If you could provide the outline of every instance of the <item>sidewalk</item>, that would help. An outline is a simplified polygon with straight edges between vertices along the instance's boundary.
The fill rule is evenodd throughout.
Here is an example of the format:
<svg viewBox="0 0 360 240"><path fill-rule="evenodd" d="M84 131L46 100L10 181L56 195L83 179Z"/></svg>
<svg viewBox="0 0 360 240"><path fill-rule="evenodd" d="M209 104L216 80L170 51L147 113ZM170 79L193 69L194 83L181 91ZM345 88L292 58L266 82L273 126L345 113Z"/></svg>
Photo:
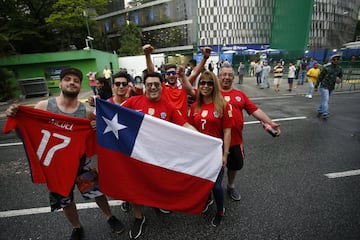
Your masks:
<svg viewBox="0 0 360 240"><path fill-rule="evenodd" d="M235 76L234 87L241 90L247 94L251 99L258 98L272 98L282 96L290 96L301 95L305 96L308 90L308 83L304 83L304 85L297 85L297 80L294 81L292 93L288 91L288 86L287 79L283 78L280 85L280 92L276 93L274 89L272 84L270 88L260 89L260 86L257 86L255 77L244 77L243 84L238 84L238 78L239 77ZM45 96L38 97L31 97L24 99L17 99L11 100L7 102L0 102L0 118L5 118L4 112L10 104L15 103L30 106L34 106L38 101L43 100L48 98ZM336 86L335 92L359 92L360 90L349 90L351 85L347 83L343 83ZM84 103L87 100L88 96L92 95L92 90L85 90L80 92L79 97ZM312 95L321 95L317 92ZM272 79L270 79L270 83L273 83Z"/></svg>

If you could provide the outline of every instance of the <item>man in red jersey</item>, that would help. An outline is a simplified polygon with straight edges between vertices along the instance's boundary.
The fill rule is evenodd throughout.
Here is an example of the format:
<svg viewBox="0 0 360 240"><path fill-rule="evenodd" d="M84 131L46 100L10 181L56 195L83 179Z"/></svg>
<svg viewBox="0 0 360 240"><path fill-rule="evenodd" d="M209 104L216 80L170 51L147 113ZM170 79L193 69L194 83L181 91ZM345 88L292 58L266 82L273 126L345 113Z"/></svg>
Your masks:
<svg viewBox="0 0 360 240"><path fill-rule="evenodd" d="M122 106L162 119L176 124L182 126L195 130L195 128L189 124L185 120L178 109L162 95L163 86L161 83L161 75L156 72L151 72L146 75L144 79L145 89L145 95L134 96L130 98L123 102ZM129 235L131 239L136 239L141 235L142 231L143 224L145 223L145 217L142 213L142 205L134 204L133 205L135 220L130 230Z"/></svg>
<svg viewBox="0 0 360 240"><path fill-rule="evenodd" d="M184 78L186 78L185 69L183 65L178 67L174 64L169 64L165 65L165 76L166 82L162 84L162 93L164 96L164 98L171 102L181 113L186 120L188 116L188 95L193 98L195 97L195 93L192 88L192 84L193 84L197 77L203 69L207 60L210 56L211 52L211 48L207 47L202 49L203 57L202 61L195 67L191 74L188 78L190 85L184 83ZM144 52L145 54L148 72L154 72L155 70L154 66L151 59L151 54L154 48L148 44L143 46Z"/></svg>
<svg viewBox="0 0 360 240"><path fill-rule="evenodd" d="M244 154L242 133L244 122L243 114L242 111L244 110L258 120L262 122L270 124L271 127L275 129L278 135L280 135L280 125L272 121L265 112L264 112L251 101L246 94L239 90L233 88L234 74L233 67L229 64L224 64L221 68L218 76L221 88L221 93L226 101L231 104L234 122L236 124L232 127L231 134L231 141L227 163L227 174L228 178L227 193L233 200L237 201L241 200L241 196L235 188L234 183L237 171L241 170L243 166Z"/></svg>

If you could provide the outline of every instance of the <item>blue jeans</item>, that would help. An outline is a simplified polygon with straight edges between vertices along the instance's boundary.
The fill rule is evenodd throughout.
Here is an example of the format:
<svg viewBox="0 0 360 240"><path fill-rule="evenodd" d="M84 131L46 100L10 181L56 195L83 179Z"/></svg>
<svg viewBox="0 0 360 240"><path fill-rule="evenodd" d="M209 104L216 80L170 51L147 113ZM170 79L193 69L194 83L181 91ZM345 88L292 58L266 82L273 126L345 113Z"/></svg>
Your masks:
<svg viewBox="0 0 360 240"><path fill-rule="evenodd" d="M265 74L262 74L261 79L261 87L264 88L265 88L265 84L267 88L270 88L270 84L269 77L267 74L265 77Z"/></svg>
<svg viewBox="0 0 360 240"><path fill-rule="evenodd" d="M302 86L305 81L307 76L306 75L306 70L302 70L299 72L298 81L298 85L299 85L301 84Z"/></svg>
<svg viewBox="0 0 360 240"><path fill-rule="evenodd" d="M329 110L328 105L329 99L333 91L325 88L320 87L321 99L321 103L318 109L318 112L324 115L325 115L329 114Z"/></svg>
<svg viewBox="0 0 360 240"><path fill-rule="evenodd" d="M260 72L256 72L256 79L258 86L261 82L261 77L262 73Z"/></svg>
<svg viewBox="0 0 360 240"><path fill-rule="evenodd" d="M312 81L309 81L309 89L307 95L312 95L313 94L314 84Z"/></svg>
<svg viewBox="0 0 360 240"><path fill-rule="evenodd" d="M218 212L222 212L223 211L224 203L224 193L222 185L222 181L224 172L224 169L223 166L216 180L215 185L214 185L212 190L214 197L216 205L217 210Z"/></svg>

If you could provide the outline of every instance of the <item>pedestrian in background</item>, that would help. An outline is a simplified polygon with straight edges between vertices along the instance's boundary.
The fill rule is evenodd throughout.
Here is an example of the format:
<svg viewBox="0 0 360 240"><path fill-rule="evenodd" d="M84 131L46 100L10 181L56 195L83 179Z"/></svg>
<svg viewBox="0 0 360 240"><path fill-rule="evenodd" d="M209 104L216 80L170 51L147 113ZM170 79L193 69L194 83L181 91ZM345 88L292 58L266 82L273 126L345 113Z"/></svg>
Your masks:
<svg viewBox="0 0 360 240"><path fill-rule="evenodd" d="M241 62L239 63L238 72L238 77L239 81L238 82L239 84L243 84L243 80L245 71L245 65Z"/></svg>
<svg viewBox="0 0 360 240"><path fill-rule="evenodd" d="M106 65L103 71L103 76L108 82L110 86L111 84L111 80L112 72Z"/></svg>
<svg viewBox="0 0 360 240"><path fill-rule="evenodd" d="M282 66L281 62L278 62L276 66L274 68L274 89L276 93L277 91L277 94L280 90L279 88L284 71L284 67Z"/></svg>
<svg viewBox="0 0 360 240"><path fill-rule="evenodd" d="M90 71L87 75L87 76L89 79L89 83L90 87L93 92L94 96L95 95L97 94L96 89L96 72Z"/></svg>
<svg viewBox="0 0 360 240"><path fill-rule="evenodd" d="M316 61L313 63L313 67L308 70L307 74L309 85L309 89L305 97L312 99L313 90L319 75L320 75L320 69L317 67L319 66L317 62Z"/></svg>
<svg viewBox="0 0 360 240"><path fill-rule="evenodd" d="M296 68L293 63L294 62L290 62L289 64L288 75L288 82L289 86L288 91L290 92L292 91L293 83L295 76L296 72Z"/></svg>
<svg viewBox="0 0 360 240"><path fill-rule="evenodd" d="M256 62L255 66L255 70L256 82L258 86L261 82L261 80L262 68L263 66L260 59Z"/></svg>
<svg viewBox="0 0 360 240"><path fill-rule="evenodd" d="M341 66L339 66L339 63L341 56L340 54L335 54L330 57L330 63L324 66L321 71L314 88L316 92L320 84L321 102L319 108L317 109L318 115L325 119L329 117L329 100L334 90L336 84L341 83L343 74Z"/></svg>
<svg viewBox="0 0 360 240"><path fill-rule="evenodd" d="M270 88L270 84L269 77L271 71L271 67L269 65L268 61L264 61L264 63L262 67L261 80L261 85L260 89L264 89L265 87Z"/></svg>
<svg viewBox="0 0 360 240"><path fill-rule="evenodd" d="M301 62L300 63L299 68L299 72L298 81L297 85L303 85L306 80L307 64L308 66L306 58L303 58Z"/></svg>

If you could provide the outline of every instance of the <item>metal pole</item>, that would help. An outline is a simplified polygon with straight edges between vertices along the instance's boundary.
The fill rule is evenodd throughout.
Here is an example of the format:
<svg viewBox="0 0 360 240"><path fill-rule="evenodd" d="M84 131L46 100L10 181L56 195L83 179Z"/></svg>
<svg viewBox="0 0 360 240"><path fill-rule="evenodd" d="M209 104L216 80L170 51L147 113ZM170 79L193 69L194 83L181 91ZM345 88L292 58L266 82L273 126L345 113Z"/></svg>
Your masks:
<svg viewBox="0 0 360 240"><path fill-rule="evenodd" d="M88 14L87 10L84 10L83 12L83 16L85 17L87 29L88 36L91 36L90 31L88 20ZM93 41L89 40L90 44L90 48L93 48L92 42Z"/></svg>

